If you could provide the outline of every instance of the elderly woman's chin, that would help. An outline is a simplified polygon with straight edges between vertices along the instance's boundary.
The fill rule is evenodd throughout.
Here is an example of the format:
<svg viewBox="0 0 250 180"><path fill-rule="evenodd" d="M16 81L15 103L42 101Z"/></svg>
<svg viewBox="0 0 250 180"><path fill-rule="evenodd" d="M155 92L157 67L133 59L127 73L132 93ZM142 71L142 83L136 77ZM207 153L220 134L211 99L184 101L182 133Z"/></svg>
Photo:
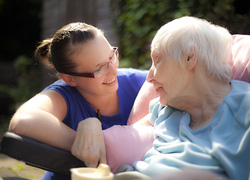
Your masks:
<svg viewBox="0 0 250 180"><path fill-rule="evenodd" d="M169 104L167 102L167 98L162 96L160 96L160 104L163 106L167 106Z"/></svg>

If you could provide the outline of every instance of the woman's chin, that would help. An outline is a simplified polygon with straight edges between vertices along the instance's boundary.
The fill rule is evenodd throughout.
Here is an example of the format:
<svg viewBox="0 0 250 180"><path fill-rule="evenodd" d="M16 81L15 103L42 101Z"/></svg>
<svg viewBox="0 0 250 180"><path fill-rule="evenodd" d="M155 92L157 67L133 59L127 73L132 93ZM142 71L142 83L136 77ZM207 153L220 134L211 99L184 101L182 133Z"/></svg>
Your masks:
<svg viewBox="0 0 250 180"><path fill-rule="evenodd" d="M162 97L160 97L160 104L163 106L167 106L167 99Z"/></svg>

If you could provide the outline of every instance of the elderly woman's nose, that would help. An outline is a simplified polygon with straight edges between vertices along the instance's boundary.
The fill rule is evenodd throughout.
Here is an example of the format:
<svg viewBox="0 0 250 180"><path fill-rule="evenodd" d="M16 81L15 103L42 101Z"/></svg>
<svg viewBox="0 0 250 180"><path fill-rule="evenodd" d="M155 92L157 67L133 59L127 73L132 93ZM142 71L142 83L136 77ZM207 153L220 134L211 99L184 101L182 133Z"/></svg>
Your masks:
<svg viewBox="0 0 250 180"><path fill-rule="evenodd" d="M146 79L147 81L152 83L154 76L154 69L153 64L150 69Z"/></svg>

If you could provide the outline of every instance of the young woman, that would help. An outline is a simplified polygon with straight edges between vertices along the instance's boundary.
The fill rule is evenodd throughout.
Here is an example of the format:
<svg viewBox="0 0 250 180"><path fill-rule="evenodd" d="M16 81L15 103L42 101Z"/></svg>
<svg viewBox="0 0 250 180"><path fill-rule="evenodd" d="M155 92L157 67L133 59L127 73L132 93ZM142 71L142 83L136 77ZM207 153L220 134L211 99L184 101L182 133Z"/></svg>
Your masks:
<svg viewBox="0 0 250 180"><path fill-rule="evenodd" d="M41 92L23 104L16 112L10 122L9 130L18 134L27 136L56 147L69 151L84 162L87 166L96 167L98 163L106 163L106 156L105 147L103 139L102 130L110 127L114 125L126 125L128 117L138 92L146 78L148 71L143 71L131 69L118 69L119 62L118 57L118 48L111 46L104 36L102 31L90 25L83 23L71 23L58 30L52 38L44 40L36 50L36 55L38 59L53 67L59 72L61 79L46 88ZM43 179L71 179L69 177L47 172Z"/></svg>

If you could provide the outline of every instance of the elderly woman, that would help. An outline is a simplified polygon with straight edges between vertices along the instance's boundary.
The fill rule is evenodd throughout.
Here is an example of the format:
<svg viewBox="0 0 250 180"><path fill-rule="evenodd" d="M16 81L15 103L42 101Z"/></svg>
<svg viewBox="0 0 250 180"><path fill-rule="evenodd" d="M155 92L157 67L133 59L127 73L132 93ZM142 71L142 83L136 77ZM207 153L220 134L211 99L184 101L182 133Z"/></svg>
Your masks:
<svg viewBox="0 0 250 180"><path fill-rule="evenodd" d="M248 83L235 80L231 80L231 69L229 65L231 54L232 37L228 31L222 27L216 26L204 20L192 17L183 17L172 21L161 27L154 38L151 47L152 65L146 80L153 84L160 97L152 102L150 110L152 115L150 121L154 126L155 136L156 138L151 149L145 155L143 161L138 161L133 165L138 171L150 176L163 173L167 174L180 171L181 168L190 168L212 172L222 177L245 180L249 179L250 163L250 127L250 84Z"/></svg>

